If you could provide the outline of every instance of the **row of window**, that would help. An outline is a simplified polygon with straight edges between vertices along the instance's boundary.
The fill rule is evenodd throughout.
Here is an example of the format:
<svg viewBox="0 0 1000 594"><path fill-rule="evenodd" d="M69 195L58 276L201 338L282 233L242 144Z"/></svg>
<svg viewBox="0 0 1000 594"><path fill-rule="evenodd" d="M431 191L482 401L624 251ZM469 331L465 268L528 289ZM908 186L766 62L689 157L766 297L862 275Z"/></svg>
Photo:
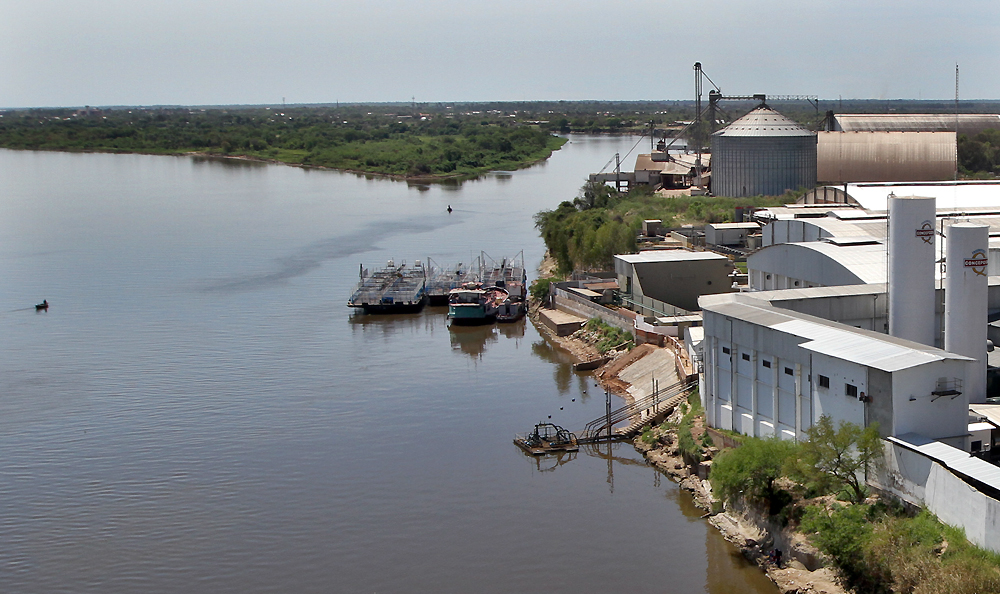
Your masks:
<svg viewBox="0 0 1000 594"><path fill-rule="evenodd" d="M845 383L845 395L856 398L858 395L858 387L849 383ZM830 381L829 377L820 374L818 377L818 383L820 388L830 388ZM772 362L767 359L762 359L762 365L767 368L772 368ZM789 367L784 367L784 374L791 376L794 374L793 369ZM745 352L740 354L744 361L750 361L750 354ZM728 347L722 347L723 354L731 354L731 349Z"/></svg>
<svg viewBox="0 0 1000 594"><path fill-rule="evenodd" d="M858 398L858 388L855 384L845 383L845 395L855 398ZM822 375L818 375L818 379L819 387L824 388L830 388L830 381L829 377Z"/></svg>
<svg viewBox="0 0 1000 594"><path fill-rule="evenodd" d="M762 359L762 365L766 368L772 368L772 362L767 359ZM793 369L789 367L784 367L784 373L790 376L794 375ZM750 355L747 353L742 353L741 356L744 361L750 361ZM731 349L728 347L722 347L723 354L731 354Z"/></svg>

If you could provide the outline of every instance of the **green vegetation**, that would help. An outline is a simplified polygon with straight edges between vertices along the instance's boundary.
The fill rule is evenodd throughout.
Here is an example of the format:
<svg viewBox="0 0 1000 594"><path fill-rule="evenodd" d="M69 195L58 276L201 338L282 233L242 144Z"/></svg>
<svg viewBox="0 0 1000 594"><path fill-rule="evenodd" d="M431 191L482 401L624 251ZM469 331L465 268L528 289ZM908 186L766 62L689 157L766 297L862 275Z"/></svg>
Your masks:
<svg viewBox="0 0 1000 594"><path fill-rule="evenodd" d="M963 177L988 178L993 178L1000 174L1000 130L990 129L979 133L971 138L963 134L958 137L958 155L960 171Z"/></svg>
<svg viewBox="0 0 1000 594"><path fill-rule="evenodd" d="M783 475L784 468L797 454L799 446L794 442L777 438L762 439L758 438L747 438L740 447L722 452L717 456L713 462L710 478L714 492L723 500L734 501L741 497L753 502L770 504L776 493L774 482Z"/></svg>
<svg viewBox="0 0 1000 594"><path fill-rule="evenodd" d="M976 547L969 542L961 530L945 525L925 510L911 517L902 508L878 504L872 505L856 504L849 506L836 506L831 509L815 506L807 509L801 525L819 548L833 559L840 569L848 587L858 594L882 594L897 593L930 594L1000 592L1000 556Z"/></svg>
<svg viewBox="0 0 1000 594"><path fill-rule="evenodd" d="M794 479L811 494L818 495L841 493L846 500L859 503L866 499L864 476L882 463L883 450L877 424L864 428L852 423L841 423L835 427L830 417L824 414L807 432L809 440L801 443L775 438L761 438L745 437L740 447L722 452L714 459L711 477L713 489L724 501L734 501L741 496L752 501L771 502L776 494L774 482L783 475Z"/></svg>
<svg viewBox="0 0 1000 594"><path fill-rule="evenodd" d="M551 255L557 260L560 272L566 273L581 269L606 269L611 266L614 254L636 252L636 238L644 219L660 219L667 228L686 224L702 224L706 222L731 222L737 206L774 206L794 201L796 194L777 197L728 198L724 197L664 197L656 194L647 186L638 186L628 192L619 192L606 184L588 183L581 188L580 195L572 201L564 201L556 209L539 212L535 216L535 222Z"/></svg>
<svg viewBox="0 0 1000 594"><path fill-rule="evenodd" d="M686 406L687 410L677 426L678 444L678 449L687 464L696 464L702 461L704 454L703 448L710 446L704 442L704 433L701 439L694 439L694 419L704 412L701 406L699 393L696 388L688 396Z"/></svg>
<svg viewBox="0 0 1000 594"><path fill-rule="evenodd" d="M530 295L534 300L539 301L545 299L549 293L551 284L554 282L559 282L560 279L556 277L546 277L537 279L530 284L529 291Z"/></svg>
<svg viewBox="0 0 1000 594"><path fill-rule="evenodd" d="M809 439L799 445L798 458L786 469L792 477L809 485L815 492L832 492L845 488L847 498L854 503L861 503L866 496L864 477L883 462L883 446L878 431L878 424L874 423L864 428L852 423L841 422L835 429L831 417L824 415L807 432Z"/></svg>
<svg viewBox="0 0 1000 594"><path fill-rule="evenodd" d="M838 566L847 587L857 594L927 594L1000 592L1000 556L971 545L961 530L943 524L926 510L913 514L895 500L868 503L864 496L864 487L857 477L878 464L882 454L877 428L843 423L836 426L825 416L809 432L810 440L804 443L745 437L740 447L716 455L710 478L715 494L729 503L741 499L767 506L771 515L786 524L800 517L799 527ZM825 498L810 501L803 498L838 492L852 504L842 505ZM799 479L798 484L784 477Z"/></svg>
<svg viewBox="0 0 1000 594"><path fill-rule="evenodd" d="M108 110L89 114L55 110L7 111L0 120L0 146L7 148L178 154L190 152L245 157L389 175L417 177L473 176L489 170L512 170L546 158L566 141L535 125L521 124L495 114L455 114L385 113L385 107L378 113L353 109L310 108L280 109L275 108Z"/></svg>
<svg viewBox="0 0 1000 594"><path fill-rule="evenodd" d="M632 335L628 332L622 329L608 324L596 318L592 318L586 323L584 327L588 332L596 333L601 336L594 346L600 353L604 354L613 349L625 347L627 349L631 349L634 343Z"/></svg>

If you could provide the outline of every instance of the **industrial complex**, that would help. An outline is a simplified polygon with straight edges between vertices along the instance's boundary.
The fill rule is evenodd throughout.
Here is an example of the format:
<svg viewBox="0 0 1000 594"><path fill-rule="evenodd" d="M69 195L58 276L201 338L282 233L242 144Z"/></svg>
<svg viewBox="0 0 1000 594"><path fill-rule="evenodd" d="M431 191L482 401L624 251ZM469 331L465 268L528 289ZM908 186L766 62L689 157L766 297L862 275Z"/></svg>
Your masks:
<svg viewBox="0 0 1000 594"><path fill-rule="evenodd" d="M811 131L770 108L760 94L756 108L710 135L711 153L674 155L663 141L651 154L639 156L628 183L649 184L664 192L687 186L691 193L738 197L808 190L795 204L737 214L735 223L708 224L702 229L663 229L659 221L645 221L640 243L647 251L614 256L621 304L635 313L618 321L632 328L640 341L679 340L698 363L700 391L708 426L755 436L802 440L822 416L866 426L877 424L886 445L887 467L866 482L916 505L926 506L945 521L963 527L973 542L1000 552L1000 350L994 355L993 342L1000 339L1000 181L957 181L957 135L1000 127L1000 116L975 114L827 115L821 130ZM555 289L578 313L588 298L578 292L586 279ZM604 173L591 180L622 182L619 171L613 181Z"/></svg>

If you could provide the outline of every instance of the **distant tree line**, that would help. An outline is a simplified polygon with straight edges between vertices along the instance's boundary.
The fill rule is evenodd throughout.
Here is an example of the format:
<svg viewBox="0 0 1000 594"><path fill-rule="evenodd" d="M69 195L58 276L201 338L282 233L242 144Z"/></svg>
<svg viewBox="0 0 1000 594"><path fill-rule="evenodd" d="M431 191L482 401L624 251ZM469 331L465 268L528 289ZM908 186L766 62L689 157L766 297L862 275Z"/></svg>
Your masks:
<svg viewBox="0 0 1000 594"><path fill-rule="evenodd" d="M198 152L211 154L247 156L284 162L404 176L475 175L492 169L515 169L547 157L565 141L542 128L494 116L434 115L381 113L311 108L287 109L214 109L198 110L186 109L110 110L79 114L71 111L37 110L3 112L0 122L0 147L22 149L166 153Z"/></svg>
<svg viewBox="0 0 1000 594"><path fill-rule="evenodd" d="M964 177L991 178L1000 175L1000 130L994 129L987 129L971 137L964 134L958 137L958 155L960 171Z"/></svg>

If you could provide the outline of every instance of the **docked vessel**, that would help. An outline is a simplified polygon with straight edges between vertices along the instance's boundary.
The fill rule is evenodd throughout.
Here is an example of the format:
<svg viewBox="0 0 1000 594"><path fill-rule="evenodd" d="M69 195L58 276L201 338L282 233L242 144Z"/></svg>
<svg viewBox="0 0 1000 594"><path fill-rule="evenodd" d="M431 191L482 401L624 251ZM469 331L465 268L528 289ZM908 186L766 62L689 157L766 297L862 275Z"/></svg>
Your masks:
<svg viewBox="0 0 1000 594"><path fill-rule="evenodd" d="M448 302L449 306L448 318L453 324L466 325L495 323L500 306L510 297L505 289L498 287L484 287L478 283L470 283L462 287L450 290Z"/></svg>
<svg viewBox="0 0 1000 594"><path fill-rule="evenodd" d="M411 267L404 262L397 266L391 259L385 267L370 275L362 265L360 273L360 282L348 302L349 307L359 308L368 314L411 313L419 312L427 302L425 270L418 259Z"/></svg>
<svg viewBox="0 0 1000 594"><path fill-rule="evenodd" d="M523 261L523 251L512 258L502 258L498 261L493 259L483 252L481 256L482 266L482 281L484 286L494 286L504 288L508 293L508 298L499 306L496 321L501 322L514 322L524 317L527 310L527 276Z"/></svg>
<svg viewBox="0 0 1000 594"><path fill-rule="evenodd" d="M427 263L428 273L426 287L426 291L429 301L429 305L436 306L448 305L449 294L452 289L459 288L471 282L477 282L479 278L479 270L478 261L472 266L460 262L453 266L445 268L435 265L432 259L428 258Z"/></svg>

